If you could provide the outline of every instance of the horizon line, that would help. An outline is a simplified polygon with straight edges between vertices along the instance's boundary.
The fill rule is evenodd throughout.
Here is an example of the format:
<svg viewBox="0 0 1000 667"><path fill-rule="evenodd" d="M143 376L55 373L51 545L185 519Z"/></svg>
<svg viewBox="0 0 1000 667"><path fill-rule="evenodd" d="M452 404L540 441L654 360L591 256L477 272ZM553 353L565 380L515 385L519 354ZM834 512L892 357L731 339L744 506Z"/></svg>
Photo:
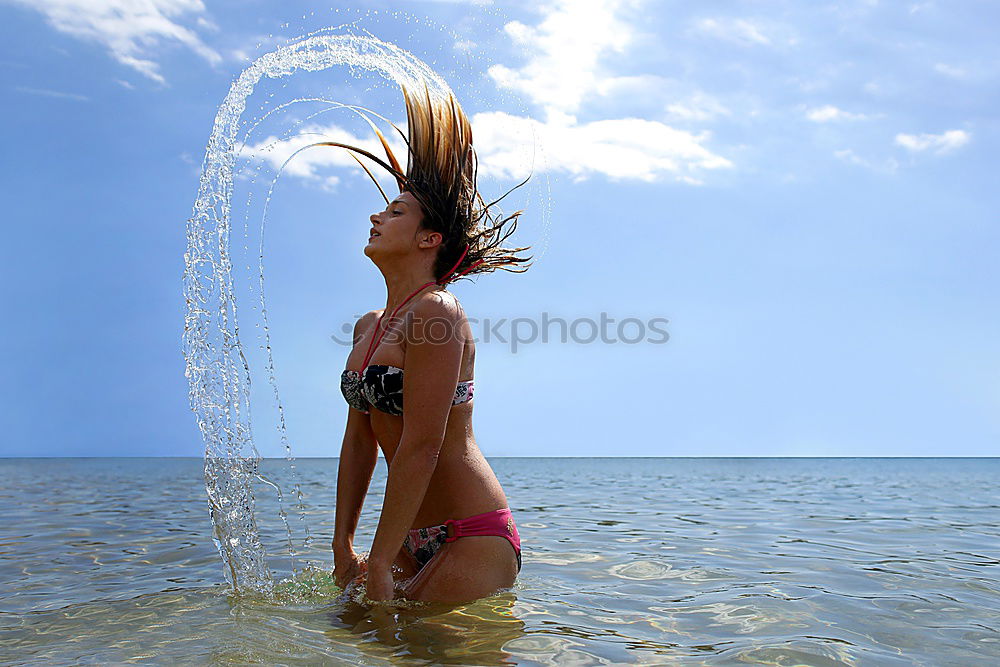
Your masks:
<svg viewBox="0 0 1000 667"><path fill-rule="evenodd" d="M713 456L697 455L643 456L527 456L492 455L486 459L653 459L821 459L825 460L836 459L882 459L905 460L950 459L1000 459L1000 456L952 455L874 455L852 456L808 455L719 455ZM93 455L71 456L60 455L40 456L0 456L0 460L35 459L183 459L205 460L205 456L183 456ZM275 461L321 460L341 458L337 456L306 456L284 457L276 456L274 457L260 457L260 460ZM379 459L385 460L380 454Z"/></svg>

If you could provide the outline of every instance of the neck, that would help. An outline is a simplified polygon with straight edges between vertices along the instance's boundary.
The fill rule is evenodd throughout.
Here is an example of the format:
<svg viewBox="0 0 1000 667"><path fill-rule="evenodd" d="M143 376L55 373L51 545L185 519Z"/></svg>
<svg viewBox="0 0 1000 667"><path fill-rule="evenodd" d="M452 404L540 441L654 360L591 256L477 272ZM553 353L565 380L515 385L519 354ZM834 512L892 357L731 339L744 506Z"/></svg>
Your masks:
<svg viewBox="0 0 1000 667"><path fill-rule="evenodd" d="M419 288L429 282L434 282L435 278L429 269L397 272L384 276L386 284L387 293L386 314L389 315ZM429 292L434 286L425 288Z"/></svg>

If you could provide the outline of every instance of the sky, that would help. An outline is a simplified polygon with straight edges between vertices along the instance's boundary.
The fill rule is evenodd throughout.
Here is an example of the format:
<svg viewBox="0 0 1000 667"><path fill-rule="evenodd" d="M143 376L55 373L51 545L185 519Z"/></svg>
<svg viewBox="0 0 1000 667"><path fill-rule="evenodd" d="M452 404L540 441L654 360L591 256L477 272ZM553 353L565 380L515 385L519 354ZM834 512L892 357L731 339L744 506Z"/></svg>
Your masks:
<svg viewBox="0 0 1000 667"><path fill-rule="evenodd" d="M484 190L500 194L531 169L531 181L515 195L526 208L516 239L534 248L536 261L524 275L492 274L454 285L478 335L474 434L486 456L994 456L1000 439L1000 295L997 149L1000 144L1000 49L994 37L1000 11L992 2L678 2L565 0L513 3L442 1L334 3L178 0L0 0L0 84L4 221L0 396L4 428L0 456L200 456L205 450L189 401L182 346L185 234L213 121L233 81L254 59L314 31L337 26L395 44L432 66L450 85L472 120ZM283 99L314 96L367 105L401 124L406 120L397 91L371 75L339 68L262 83L242 116L248 135L235 188L234 231L264 220L262 193L274 185L266 220L265 268L270 340L289 442L294 456L337 456L348 409L337 384L349 350L335 340L358 314L385 305L384 282L362 252L379 196L357 167L335 152L304 151L275 179L277 166L312 134L371 142L363 127L336 113L305 118L306 104L260 120ZM267 376L257 374L253 404L255 442L263 456L284 456ZM248 353L260 352L252 272L239 277ZM563 318L575 336L531 337L544 318Z"/></svg>

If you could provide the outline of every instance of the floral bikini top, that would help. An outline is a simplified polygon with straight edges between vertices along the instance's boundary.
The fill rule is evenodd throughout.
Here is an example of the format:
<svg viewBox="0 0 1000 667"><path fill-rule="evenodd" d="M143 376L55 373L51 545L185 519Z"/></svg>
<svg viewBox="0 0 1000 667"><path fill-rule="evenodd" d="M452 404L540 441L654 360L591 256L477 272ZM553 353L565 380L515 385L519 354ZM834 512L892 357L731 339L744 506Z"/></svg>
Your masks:
<svg viewBox="0 0 1000 667"><path fill-rule="evenodd" d="M341 390L347 402L351 407L368 414L370 404L383 412L397 416L403 415L403 369L394 366L373 364L367 366L362 373L351 369L343 371L341 378ZM474 379L458 383L451 405L458 405L472 400L474 391Z"/></svg>
<svg viewBox="0 0 1000 667"><path fill-rule="evenodd" d="M341 376L341 390L348 405L368 415L368 405L373 405L381 411L397 416L403 415L403 369L388 365L368 364L387 330L382 330L381 326L385 313L383 312L376 325L376 333L369 345L362 367L363 371L344 370ZM473 400L474 380L458 382L452 402L453 406ZM427 286L435 284L444 284L448 280L428 282L411 293L392 313L391 321L405 304ZM467 245L456 265L447 275L451 275L464 257L468 249ZM483 261L480 260L461 273L467 272Z"/></svg>

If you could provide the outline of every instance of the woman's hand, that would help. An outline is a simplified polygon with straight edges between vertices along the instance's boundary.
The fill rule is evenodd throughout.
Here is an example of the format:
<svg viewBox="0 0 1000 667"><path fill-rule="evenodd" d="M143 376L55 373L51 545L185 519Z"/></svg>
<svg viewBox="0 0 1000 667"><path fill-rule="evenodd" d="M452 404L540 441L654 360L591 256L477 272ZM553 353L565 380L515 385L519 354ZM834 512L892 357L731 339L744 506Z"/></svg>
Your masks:
<svg viewBox="0 0 1000 667"><path fill-rule="evenodd" d="M342 589L346 589L349 584L357 578L363 575L367 570L367 563L365 557L360 556L351 549L347 551L335 552L334 558L335 562L334 577L336 585Z"/></svg>
<svg viewBox="0 0 1000 667"><path fill-rule="evenodd" d="M366 583L366 597L373 601L388 601L393 599L394 595L394 581L392 575L391 568L387 567L373 567L367 570Z"/></svg>

